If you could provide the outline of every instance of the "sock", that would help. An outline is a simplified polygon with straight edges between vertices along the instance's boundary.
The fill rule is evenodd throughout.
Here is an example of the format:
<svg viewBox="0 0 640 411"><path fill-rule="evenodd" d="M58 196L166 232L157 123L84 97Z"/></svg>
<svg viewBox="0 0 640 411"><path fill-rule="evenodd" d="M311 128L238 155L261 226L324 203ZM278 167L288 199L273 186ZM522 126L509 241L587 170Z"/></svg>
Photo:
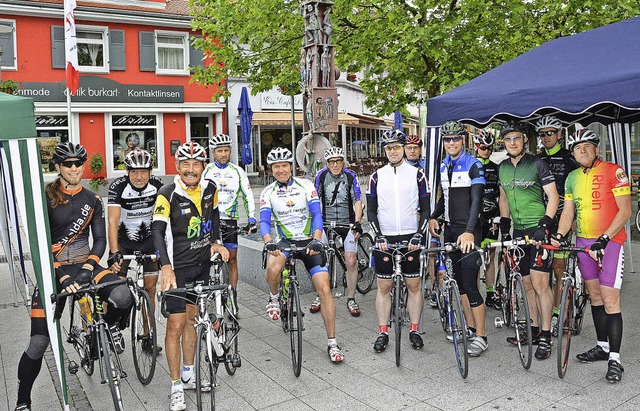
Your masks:
<svg viewBox="0 0 640 411"><path fill-rule="evenodd" d="M270 300L278 300L279 296L279 292L275 294L274 294L270 292Z"/></svg>
<svg viewBox="0 0 640 411"><path fill-rule="evenodd" d="M598 342L599 341L608 341L607 332L607 315L604 308L604 305L596 306L592 305L591 309Z"/></svg>
<svg viewBox="0 0 640 411"><path fill-rule="evenodd" d="M333 338L328 338L327 342L328 346L335 346L333 345L337 346L337 342L335 337L331 337Z"/></svg>
<svg viewBox="0 0 640 411"><path fill-rule="evenodd" d="M476 332L476 328L472 327L468 327L468 329L471 334L475 334Z"/></svg>
<svg viewBox="0 0 640 411"><path fill-rule="evenodd" d="M620 354L616 352L610 352L609 355L609 360L613 360L619 363L620 363Z"/></svg>
<svg viewBox="0 0 640 411"><path fill-rule="evenodd" d="M388 325L380 325L379 328L380 333L388 334Z"/></svg>
<svg viewBox="0 0 640 411"><path fill-rule="evenodd" d="M419 323L418 325L417 323L415 324L411 323L410 326L410 332L418 332Z"/></svg>
<svg viewBox="0 0 640 411"><path fill-rule="evenodd" d="M551 331L549 330L542 330L541 333L541 338L543 338L550 342L551 339Z"/></svg>
<svg viewBox="0 0 640 411"><path fill-rule="evenodd" d="M23 352L18 368L18 391L17 404L31 404L31 393L33 385L41 369L43 358L35 359L31 359L26 352Z"/></svg>
<svg viewBox="0 0 640 411"><path fill-rule="evenodd" d="M176 380L172 380L171 392L182 391L183 391L183 384L180 378Z"/></svg>
<svg viewBox="0 0 640 411"><path fill-rule="evenodd" d="M610 352L609 344L608 341L597 341L597 346L600 346L606 353Z"/></svg>
<svg viewBox="0 0 640 411"><path fill-rule="evenodd" d="M531 327L532 331L532 336L538 336L540 333L540 328L537 326L533 326Z"/></svg>
<svg viewBox="0 0 640 411"><path fill-rule="evenodd" d="M488 340L487 336L481 336L481 337L486 343Z"/></svg>
<svg viewBox="0 0 640 411"><path fill-rule="evenodd" d="M559 315L559 307L553 307L553 316L558 317Z"/></svg>
<svg viewBox="0 0 640 411"><path fill-rule="evenodd" d="M613 314L606 314L607 318L607 332L608 340L610 347L610 353L619 353L621 344L623 328L623 321L621 313L617 313Z"/></svg>
<svg viewBox="0 0 640 411"><path fill-rule="evenodd" d="M183 368L181 376L182 381L188 382L194 373L193 370L194 366L192 365L184 365Z"/></svg>

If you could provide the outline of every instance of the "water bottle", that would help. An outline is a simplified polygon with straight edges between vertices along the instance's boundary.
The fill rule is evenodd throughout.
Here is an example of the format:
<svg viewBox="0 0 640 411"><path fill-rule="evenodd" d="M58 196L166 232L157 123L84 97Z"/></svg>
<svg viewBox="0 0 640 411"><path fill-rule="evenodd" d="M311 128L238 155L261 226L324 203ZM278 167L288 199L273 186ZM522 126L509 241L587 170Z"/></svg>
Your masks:
<svg viewBox="0 0 640 411"><path fill-rule="evenodd" d="M92 322L91 305L91 304L88 297L84 296L78 300L80 311L81 316L88 322Z"/></svg>
<svg viewBox="0 0 640 411"><path fill-rule="evenodd" d="M285 268L282 273L283 283L283 288L282 293L283 291L283 296L285 299L288 298L289 284L290 283L289 270L288 268Z"/></svg>

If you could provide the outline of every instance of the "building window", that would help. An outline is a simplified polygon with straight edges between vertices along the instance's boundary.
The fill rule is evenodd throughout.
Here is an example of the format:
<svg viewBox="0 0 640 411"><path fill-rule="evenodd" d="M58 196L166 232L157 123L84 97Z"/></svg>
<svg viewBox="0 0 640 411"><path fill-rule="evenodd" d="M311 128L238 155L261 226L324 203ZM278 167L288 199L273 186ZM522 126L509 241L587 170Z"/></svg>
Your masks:
<svg viewBox="0 0 640 411"><path fill-rule="evenodd" d="M0 70L16 70L17 68L16 48L15 25L15 20L0 20Z"/></svg>
<svg viewBox="0 0 640 411"><path fill-rule="evenodd" d="M78 50L78 60L80 72L96 72L105 73L109 71L107 58L108 54L108 47L107 36L108 28L104 27L78 27L76 31L76 35Z"/></svg>
<svg viewBox="0 0 640 411"><path fill-rule="evenodd" d="M209 137L211 136L210 131L210 122L209 117L204 117L190 116L190 140L199 144L206 149L209 157L209 162L213 160L212 153L209 152Z"/></svg>
<svg viewBox="0 0 640 411"><path fill-rule="evenodd" d="M141 148L147 150L151 155L154 161L154 168L158 169L157 154L157 138L158 134L157 127L158 122L156 115L113 115L111 124L112 130L113 166L114 170L125 170L124 159L128 153L137 148Z"/></svg>
<svg viewBox="0 0 640 411"><path fill-rule="evenodd" d="M68 123L67 116L41 115L35 115L36 131L40 155L41 165L43 174L50 173L55 173L55 168L52 161L53 152L57 143L69 141Z"/></svg>
<svg viewBox="0 0 640 411"><path fill-rule="evenodd" d="M156 31L156 48L157 74L178 75L189 75L188 65L189 63L189 50L188 33L165 32Z"/></svg>

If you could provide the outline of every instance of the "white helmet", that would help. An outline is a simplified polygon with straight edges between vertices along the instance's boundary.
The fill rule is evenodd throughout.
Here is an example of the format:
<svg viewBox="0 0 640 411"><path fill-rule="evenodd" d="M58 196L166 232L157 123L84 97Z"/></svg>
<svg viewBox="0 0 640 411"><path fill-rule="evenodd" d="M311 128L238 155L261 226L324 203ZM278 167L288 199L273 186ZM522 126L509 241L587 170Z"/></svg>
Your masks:
<svg viewBox="0 0 640 411"><path fill-rule="evenodd" d="M495 142L495 139L494 135L491 131L487 130L477 130L476 133L473 138L474 143L480 145L484 145L492 147Z"/></svg>
<svg viewBox="0 0 640 411"><path fill-rule="evenodd" d="M599 146L600 140L596 133L592 130L584 128L571 135L567 137L567 143L569 151L573 151L573 149L577 144L585 142L589 142L595 145L596 147Z"/></svg>
<svg viewBox="0 0 640 411"><path fill-rule="evenodd" d="M212 136L209 140L209 147L212 151L219 147L227 146L231 146L232 144L231 139L228 135L224 134L217 134L219 135Z"/></svg>
<svg viewBox="0 0 640 411"><path fill-rule="evenodd" d="M345 153L343 149L339 147L334 146L325 150L324 157L325 160L336 157L340 157L344 159L345 157Z"/></svg>
<svg viewBox="0 0 640 411"><path fill-rule="evenodd" d="M557 130L562 130L563 126L560 120L553 116L544 116L538 120L535 124L535 128L536 132L540 131L541 129L548 128L553 128Z"/></svg>
<svg viewBox="0 0 640 411"><path fill-rule="evenodd" d="M180 161L184 160L193 159L205 162L207 158L206 150L196 142L186 142L178 148L175 155L176 161Z"/></svg>
<svg viewBox="0 0 640 411"><path fill-rule="evenodd" d="M276 147L269 152L267 156L267 164L270 165L280 162L286 162L293 163L293 154L289 149L281 147Z"/></svg>
<svg viewBox="0 0 640 411"><path fill-rule="evenodd" d="M125 165L127 170L136 169L145 169L149 170L153 168L152 164L153 162L151 155L145 150L137 148L127 154L124 160Z"/></svg>

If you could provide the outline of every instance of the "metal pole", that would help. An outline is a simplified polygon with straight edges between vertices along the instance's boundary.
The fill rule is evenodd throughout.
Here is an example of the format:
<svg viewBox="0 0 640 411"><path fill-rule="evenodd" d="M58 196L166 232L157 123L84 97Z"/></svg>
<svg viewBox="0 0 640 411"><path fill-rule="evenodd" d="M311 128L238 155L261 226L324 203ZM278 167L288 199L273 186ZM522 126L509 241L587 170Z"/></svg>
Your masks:
<svg viewBox="0 0 640 411"><path fill-rule="evenodd" d="M295 97L294 95L291 95L291 125L292 147L292 152L294 157L294 161L292 167L292 176L296 177L296 159L295 161L296 153L296 149L295 120L295 109L294 105Z"/></svg>

